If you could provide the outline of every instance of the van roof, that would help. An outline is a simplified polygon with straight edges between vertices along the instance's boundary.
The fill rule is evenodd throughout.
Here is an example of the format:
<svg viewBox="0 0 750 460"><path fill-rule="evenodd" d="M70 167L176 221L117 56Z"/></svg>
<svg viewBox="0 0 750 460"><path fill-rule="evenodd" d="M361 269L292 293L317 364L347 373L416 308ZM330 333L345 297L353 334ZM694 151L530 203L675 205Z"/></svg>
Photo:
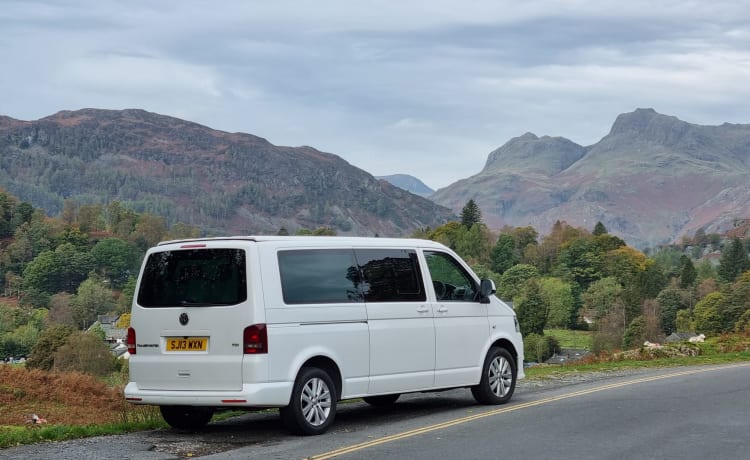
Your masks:
<svg viewBox="0 0 750 460"><path fill-rule="evenodd" d="M159 242L157 246L176 244L194 243L218 241L237 241L262 242L295 242L301 244L319 244L323 243L327 244L346 245L373 244L377 246L404 246L427 247L437 247L444 248L445 246L440 243L431 240L408 238L391 238L369 237L345 236L307 236L250 235L246 236L235 236L202 238L182 239L165 241Z"/></svg>

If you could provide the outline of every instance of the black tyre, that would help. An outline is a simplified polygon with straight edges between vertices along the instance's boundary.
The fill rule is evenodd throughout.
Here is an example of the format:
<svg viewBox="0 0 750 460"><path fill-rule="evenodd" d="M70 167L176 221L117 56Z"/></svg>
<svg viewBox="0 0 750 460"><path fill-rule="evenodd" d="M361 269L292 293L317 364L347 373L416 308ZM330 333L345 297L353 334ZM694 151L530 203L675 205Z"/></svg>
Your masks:
<svg viewBox="0 0 750 460"><path fill-rule="evenodd" d="M319 435L325 433L335 419L337 398L336 389L330 376L321 369L311 367L302 369L294 385L289 406L280 408L280 414L283 422L288 429L295 434L308 435Z"/></svg>
<svg viewBox="0 0 750 460"><path fill-rule="evenodd" d="M401 394L390 394L388 395L384 395L365 397L363 399L365 402L373 406L379 407L383 407L393 405L397 401Z"/></svg>
<svg viewBox="0 0 750 460"><path fill-rule="evenodd" d="M478 385L471 387L471 392L478 403L491 405L504 404L510 400L515 389L517 374L517 370L515 361L511 355L506 349L498 347L492 347L488 352L483 367L481 380Z"/></svg>
<svg viewBox="0 0 750 460"><path fill-rule="evenodd" d="M214 412L214 408L193 406L160 406L160 410L163 418L171 427L179 429L199 429L205 426L211 419Z"/></svg>

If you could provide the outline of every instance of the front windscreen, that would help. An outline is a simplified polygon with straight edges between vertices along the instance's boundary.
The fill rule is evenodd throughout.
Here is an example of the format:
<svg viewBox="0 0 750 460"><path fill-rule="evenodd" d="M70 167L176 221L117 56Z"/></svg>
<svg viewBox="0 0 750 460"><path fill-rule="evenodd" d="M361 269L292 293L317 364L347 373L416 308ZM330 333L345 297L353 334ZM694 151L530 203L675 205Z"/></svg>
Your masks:
<svg viewBox="0 0 750 460"><path fill-rule="evenodd" d="M152 253L148 258L144 268L137 299L138 304L144 307L206 306L219 306L239 304L247 299L245 260L245 251L238 249L189 249Z"/></svg>

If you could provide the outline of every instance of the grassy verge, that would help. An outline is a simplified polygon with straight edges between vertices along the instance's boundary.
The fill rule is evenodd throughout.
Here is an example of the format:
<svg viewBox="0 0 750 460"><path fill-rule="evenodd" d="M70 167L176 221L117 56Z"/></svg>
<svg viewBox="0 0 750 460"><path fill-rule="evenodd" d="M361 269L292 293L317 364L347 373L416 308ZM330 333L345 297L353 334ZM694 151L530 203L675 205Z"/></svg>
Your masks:
<svg viewBox="0 0 750 460"><path fill-rule="evenodd" d="M62 425L56 425L32 427L18 426L0 426L0 449L14 446L44 442L59 441L97 436L120 434L166 427L165 423L160 419L137 422L126 422L97 425L80 426Z"/></svg>

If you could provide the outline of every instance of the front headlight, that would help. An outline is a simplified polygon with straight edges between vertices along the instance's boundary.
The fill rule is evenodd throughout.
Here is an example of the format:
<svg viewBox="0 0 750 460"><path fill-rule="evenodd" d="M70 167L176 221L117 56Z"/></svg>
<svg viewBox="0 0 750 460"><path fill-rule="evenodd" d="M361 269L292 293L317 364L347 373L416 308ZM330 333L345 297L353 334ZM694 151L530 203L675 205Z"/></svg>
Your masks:
<svg viewBox="0 0 750 460"><path fill-rule="evenodd" d="M517 319L516 315L513 315L514 323L516 332L518 333L522 332L520 330L520 325Z"/></svg>

